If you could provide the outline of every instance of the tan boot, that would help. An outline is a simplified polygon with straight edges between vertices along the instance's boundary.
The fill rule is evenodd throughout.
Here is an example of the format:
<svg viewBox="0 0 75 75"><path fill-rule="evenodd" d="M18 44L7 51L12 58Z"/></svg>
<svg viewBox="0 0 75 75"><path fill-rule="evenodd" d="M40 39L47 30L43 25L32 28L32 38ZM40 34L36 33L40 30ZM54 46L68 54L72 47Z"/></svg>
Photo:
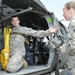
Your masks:
<svg viewBox="0 0 75 75"><path fill-rule="evenodd" d="M25 69L26 67L27 69L28 65L27 61L23 58L23 65Z"/></svg>

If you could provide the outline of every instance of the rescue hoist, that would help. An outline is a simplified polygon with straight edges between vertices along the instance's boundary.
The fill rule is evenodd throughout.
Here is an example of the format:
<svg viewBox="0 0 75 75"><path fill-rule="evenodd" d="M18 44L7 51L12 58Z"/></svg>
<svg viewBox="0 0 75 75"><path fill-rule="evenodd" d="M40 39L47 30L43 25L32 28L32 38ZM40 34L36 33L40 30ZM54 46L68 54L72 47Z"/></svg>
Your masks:
<svg viewBox="0 0 75 75"><path fill-rule="evenodd" d="M4 28L4 49L2 49L0 56L0 61L2 68L6 71L7 70L6 66L8 62L9 58L10 50L9 46L9 42L11 30L9 27L10 26L8 26Z"/></svg>

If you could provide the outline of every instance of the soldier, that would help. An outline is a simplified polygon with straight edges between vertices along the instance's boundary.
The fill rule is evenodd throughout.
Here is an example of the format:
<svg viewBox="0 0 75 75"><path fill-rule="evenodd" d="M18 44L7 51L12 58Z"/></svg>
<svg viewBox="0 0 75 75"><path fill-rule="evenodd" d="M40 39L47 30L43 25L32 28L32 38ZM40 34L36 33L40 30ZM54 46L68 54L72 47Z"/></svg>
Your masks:
<svg viewBox="0 0 75 75"><path fill-rule="evenodd" d="M11 34L10 37L10 56L7 66L7 71L10 72L16 72L20 69L21 69L24 63L23 60L24 62L23 57L25 56L26 52L24 43L25 39L22 35L19 35L22 34L29 36L37 37L41 38L42 37L50 36L50 34L57 31L58 30L57 26L56 28L49 28L49 29L45 31L43 30L37 31L30 28L24 27L23 27L19 25L20 21L18 17L19 16L13 16L11 20L11 22L14 27L12 29L12 33L16 33L14 32L21 33L19 34Z"/></svg>
<svg viewBox="0 0 75 75"><path fill-rule="evenodd" d="M63 15L67 21L70 21L69 27L68 28L67 39L67 43L66 46L67 44L68 56L68 61L67 65L68 63L68 68L72 74L72 75L75 75L75 1L69 1L71 2L67 2L64 6L63 11ZM65 73L63 73L67 71L64 70L62 74L67 75L71 75L71 74ZM64 47L65 47L65 46L64 45ZM62 46L62 48L63 48L63 47Z"/></svg>

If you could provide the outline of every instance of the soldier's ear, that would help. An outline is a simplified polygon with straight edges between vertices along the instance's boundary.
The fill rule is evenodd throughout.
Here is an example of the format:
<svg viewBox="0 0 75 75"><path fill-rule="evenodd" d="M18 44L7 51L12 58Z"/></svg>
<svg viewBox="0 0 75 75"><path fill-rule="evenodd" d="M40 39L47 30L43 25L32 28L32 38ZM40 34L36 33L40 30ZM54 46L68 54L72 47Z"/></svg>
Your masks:
<svg viewBox="0 0 75 75"><path fill-rule="evenodd" d="M19 22L20 24L20 19Z"/></svg>
<svg viewBox="0 0 75 75"><path fill-rule="evenodd" d="M75 10L72 8L70 8L70 13L73 14L74 14Z"/></svg>

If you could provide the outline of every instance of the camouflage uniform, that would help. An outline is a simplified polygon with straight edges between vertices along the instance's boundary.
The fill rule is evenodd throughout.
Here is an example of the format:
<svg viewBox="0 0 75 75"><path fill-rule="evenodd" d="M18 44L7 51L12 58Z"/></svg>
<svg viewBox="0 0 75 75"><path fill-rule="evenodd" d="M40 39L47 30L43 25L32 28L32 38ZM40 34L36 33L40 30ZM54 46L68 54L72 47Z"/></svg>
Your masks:
<svg viewBox="0 0 75 75"><path fill-rule="evenodd" d="M75 18L73 18L70 22L68 29L68 42L69 40L68 45L68 55L69 53L68 58L68 68L73 69L74 71L75 67ZM75 73L73 74L75 75Z"/></svg>
<svg viewBox="0 0 75 75"><path fill-rule="evenodd" d="M11 72L15 72L19 70L23 65L23 60L22 62L23 57L23 55L24 57L26 52L24 43L25 39L22 35L16 34L11 34L10 39L10 57L9 61L7 65L7 71ZM38 38L49 36L50 35L50 31L48 30L44 31L44 30L39 31L33 30L30 28L18 26L19 27L16 27L12 28L12 32L16 32L29 36L40 37Z"/></svg>
<svg viewBox="0 0 75 75"><path fill-rule="evenodd" d="M72 19L71 20L68 28L67 39L67 44L64 46L63 46L66 50L65 54L67 51L68 53L68 59L67 66L68 64L68 69L70 69L70 71L72 74L73 75L75 75L75 18L74 18ZM63 74L66 75L69 75L69 73L67 74L67 71L65 69L61 75ZM70 75L71 75L71 74L70 74Z"/></svg>

